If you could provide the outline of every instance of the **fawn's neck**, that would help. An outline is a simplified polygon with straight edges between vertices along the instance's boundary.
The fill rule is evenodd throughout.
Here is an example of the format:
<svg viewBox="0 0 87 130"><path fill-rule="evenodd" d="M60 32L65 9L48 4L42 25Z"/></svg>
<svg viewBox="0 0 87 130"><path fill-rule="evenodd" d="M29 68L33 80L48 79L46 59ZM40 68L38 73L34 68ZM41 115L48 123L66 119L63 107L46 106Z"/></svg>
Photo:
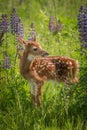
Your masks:
<svg viewBox="0 0 87 130"><path fill-rule="evenodd" d="M26 79L27 79L26 76L26 74L29 78L29 67L32 61L31 62L28 58L29 54L26 52L24 52L22 58L21 56L20 65L20 72L22 76Z"/></svg>

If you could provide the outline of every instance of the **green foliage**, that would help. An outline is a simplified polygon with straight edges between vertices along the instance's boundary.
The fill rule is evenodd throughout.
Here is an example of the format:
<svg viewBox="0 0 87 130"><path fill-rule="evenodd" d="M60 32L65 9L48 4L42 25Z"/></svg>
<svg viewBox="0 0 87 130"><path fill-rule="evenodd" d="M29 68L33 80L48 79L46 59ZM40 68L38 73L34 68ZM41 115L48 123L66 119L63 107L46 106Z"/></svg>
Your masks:
<svg viewBox="0 0 87 130"><path fill-rule="evenodd" d="M10 14L12 7L17 6L17 11L20 17L22 18L25 30L25 39L27 39L28 33L28 29L31 22L34 22L35 28L37 32L37 39L41 46L45 49L52 55L62 55L74 58L79 61L80 67L79 79L79 83L70 85L71 86L67 87L63 84L58 84L51 81L48 82L43 86L42 105L39 109L37 106L33 107L31 102L30 95L30 90L29 83L23 79L20 75L19 70L19 62L18 58L14 66L14 61L16 50L14 38L12 35L8 34L8 49L11 60L12 66L10 70L4 69L4 71L1 67L3 56L1 52L2 48L4 49L5 40L0 48L0 129L3 130L87 130L87 73L87 49L81 52L80 47L80 42L78 36L77 15L80 5L86 3L86 0L78 0L80 1L72 0L66 0L68 1L60 0L62 1L56 0L39 0L35 1L35 0L29 1L31 0L26 0L20 5L17 0L11 1L12 0L4 1L6 0L0 1L0 16L4 12ZM60 17L63 27L62 31L54 34L50 32L48 27L49 23L49 18L52 14L55 18L56 22ZM6 39L5 37L4 35L4 39Z"/></svg>

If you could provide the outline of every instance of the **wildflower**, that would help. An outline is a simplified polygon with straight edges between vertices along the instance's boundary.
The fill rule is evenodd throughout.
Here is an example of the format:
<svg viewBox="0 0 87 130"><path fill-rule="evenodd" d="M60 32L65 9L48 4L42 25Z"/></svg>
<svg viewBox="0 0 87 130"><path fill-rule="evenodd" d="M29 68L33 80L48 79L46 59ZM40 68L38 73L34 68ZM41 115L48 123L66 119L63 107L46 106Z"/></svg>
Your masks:
<svg viewBox="0 0 87 130"><path fill-rule="evenodd" d="M17 34L16 37L17 42L18 41L18 36L19 34L19 36L24 37L24 27L22 22L20 18L19 20L18 25L18 35ZM24 50L23 46L21 45L23 44L19 44L17 43L16 46L17 54L19 58L20 58Z"/></svg>
<svg viewBox="0 0 87 130"><path fill-rule="evenodd" d="M13 34L17 33L15 34L18 34L18 26L19 18L16 12L15 8L13 8L11 16L11 33Z"/></svg>
<svg viewBox="0 0 87 130"><path fill-rule="evenodd" d="M22 37L24 37L24 27L22 22L20 18L19 20L18 25L18 35Z"/></svg>
<svg viewBox="0 0 87 130"><path fill-rule="evenodd" d="M2 68L5 69L10 69L11 66L9 54L8 56L7 52L5 52L3 61Z"/></svg>
<svg viewBox="0 0 87 130"><path fill-rule="evenodd" d="M36 32L34 26L34 24L32 22L29 30L28 41L32 40L36 41Z"/></svg>
<svg viewBox="0 0 87 130"><path fill-rule="evenodd" d="M0 33L2 29L2 19L0 19Z"/></svg>
<svg viewBox="0 0 87 130"><path fill-rule="evenodd" d="M9 31L9 22L6 14L2 14L2 19L1 28L3 33L5 33Z"/></svg>
<svg viewBox="0 0 87 130"><path fill-rule="evenodd" d="M78 19L78 24L79 36L81 44L81 46L85 47L86 49L87 47L87 6L81 6L79 10Z"/></svg>
<svg viewBox="0 0 87 130"><path fill-rule="evenodd" d="M54 19L55 18L51 16L50 19L49 24L49 28L50 32L55 32L56 31L56 27Z"/></svg>
<svg viewBox="0 0 87 130"><path fill-rule="evenodd" d="M2 26L1 28L2 24L1 26L2 23L0 21L0 45L2 45L2 42L4 34L2 31Z"/></svg>
<svg viewBox="0 0 87 130"><path fill-rule="evenodd" d="M9 30L9 22L6 14L2 14L2 18L0 20L0 43L3 43L2 42L3 39L2 39L5 33L7 33ZM0 44L0 45L1 45L2 44Z"/></svg>

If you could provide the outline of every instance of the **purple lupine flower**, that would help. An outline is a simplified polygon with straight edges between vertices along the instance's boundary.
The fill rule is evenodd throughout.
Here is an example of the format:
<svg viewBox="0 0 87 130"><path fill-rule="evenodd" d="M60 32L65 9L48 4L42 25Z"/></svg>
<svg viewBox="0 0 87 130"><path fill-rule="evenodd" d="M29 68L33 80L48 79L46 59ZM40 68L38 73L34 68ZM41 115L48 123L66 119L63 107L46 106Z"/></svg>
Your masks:
<svg viewBox="0 0 87 130"><path fill-rule="evenodd" d="M60 32L62 29L62 24L59 18L57 25L56 26L56 31Z"/></svg>
<svg viewBox="0 0 87 130"><path fill-rule="evenodd" d="M85 47L86 49L87 47L87 6L81 6L79 10L78 19L78 26L79 36L81 44L81 46Z"/></svg>
<svg viewBox="0 0 87 130"><path fill-rule="evenodd" d="M17 36L16 37L17 42L18 40L18 36L19 34L19 37L20 35L23 39L24 35L24 27L22 22L21 19L19 19L18 26L18 35L15 35ZM17 53L18 57L22 56L20 55L23 54L24 48L22 44L17 44L19 43L16 44Z"/></svg>
<svg viewBox="0 0 87 130"><path fill-rule="evenodd" d="M56 27L55 23L54 18L52 15L50 18L49 24L49 28L50 32L55 32L56 31Z"/></svg>
<svg viewBox="0 0 87 130"><path fill-rule="evenodd" d="M9 31L9 22L6 14L2 14L2 25L1 23L2 32L5 33Z"/></svg>
<svg viewBox="0 0 87 130"><path fill-rule="evenodd" d="M18 35L22 37L24 37L24 27L22 22L20 18L19 20L18 25Z"/></svg>
<svg viewBox="0 0 87 130"><path fill-rule="evenodd" d="M32 22L29 30L28 41L34 40L35 42L36 40L36 32L34 26L34 24Z"/></svg>
<svg viewBox="0 0 87 130"><path fill-rule="evenodd" d="M3 38L4 34L8 32L9 30L9 22L6 14L2 14L2 18L0 20L0 43L2 43Z"/></svg>
<svg viewBox="0 0 87 130"><path fill-rule="evenodd" d="M13 34L17 33L15 34L18 34L18 26L19 18L16 12L15 8L13 8L11 16L11 33Z"/></svg>
<svg viewBox="0 0 87 130"><path fill-rule="evenodd" d="M2 23L2 19L0 19L0 33L2 33L3 26Z"/></svg>
<svg viewBox="0 0 87 130"><path fill-rule="evenodd" d="M7 52L5 52L4 57L2 64L2 68L5 69L10 69L11 68L11 64L9 54L8 56Z"/></svg>
<svg viewBox="0 0 87 130"><path fill-rule="evenodd" d="M3 31L2 30L2 19L0 19L0 45L2 45L2 39L4 35Z"/></svg>
<svg viewBox="0 0 87 130"><path fill-rule="evenodd" d="M0 32L4 32L2 33L8 32L9 26L9 22L6 14L2 14L2 16L0 20Z"/></svg>

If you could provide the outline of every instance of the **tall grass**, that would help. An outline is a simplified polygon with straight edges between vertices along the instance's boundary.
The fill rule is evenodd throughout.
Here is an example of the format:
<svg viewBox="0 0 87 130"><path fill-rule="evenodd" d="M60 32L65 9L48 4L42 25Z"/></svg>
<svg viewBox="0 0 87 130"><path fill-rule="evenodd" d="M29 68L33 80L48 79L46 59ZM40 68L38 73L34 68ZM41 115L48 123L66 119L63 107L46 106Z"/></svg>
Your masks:
<svg viewBox="0 0 87 130"><path fill-rule="evenodd" d="M12 4L12 0L4 1L6 0L0 1L1 6L0 11L0 16L3 12L8 13L10 18L10 14L12 7L16 6L18 14L22 18L25 29L25 39L29 38L28 37L28 29L31 23L34 22L35 28L37 32L37 39L41 46L45 49L52 55L62 55L74 58L79 61L80 67L80 71L79 75L80 79L78 84L73 84L68 87L61 83L58 84L51 81L48 82L43 86L42 105L39 109L37 106L33 107L31 102L30 95L30 87L29 83L22 78L19 72L19 62L18 58L15 66L13 65L16 49L14 42L14 37L8 33L8 46L9 46L8 50L10 55L12 66L11 70L3 70L0 65L0 76L6 77L7 74L9 81L4 78L0 81L0 129L3 130L87 130L87 93L87 59L86 55L80 55L80 42L78 37L77 16L79 8L82 4L86 3L86 0L78 0L80 1L70 0L65 1L63 0L60 1L56 0L39 0L35 1L35 0L30 1L24 0L21 6L17 0L15 0ZM56 22L60 17L63 27L62 31L55 34L51 33L48 28L49 22L49 16L53 15ZM0 62L1 62L4 54L0 53ZM2 46L0 46L0 52L4 47L4 41Z"/></svg>

